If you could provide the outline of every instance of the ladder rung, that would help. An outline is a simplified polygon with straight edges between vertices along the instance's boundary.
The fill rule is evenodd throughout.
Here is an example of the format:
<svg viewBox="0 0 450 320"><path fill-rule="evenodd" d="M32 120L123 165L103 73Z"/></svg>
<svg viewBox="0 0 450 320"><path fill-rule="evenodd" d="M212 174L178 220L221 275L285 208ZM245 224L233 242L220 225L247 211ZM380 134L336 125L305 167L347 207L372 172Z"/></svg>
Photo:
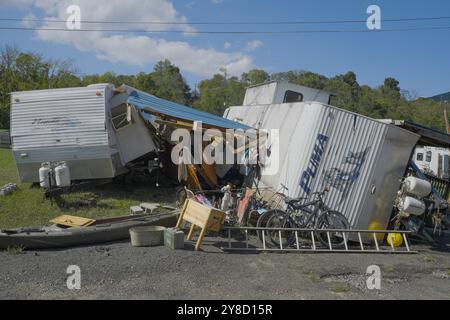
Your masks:
<svg viewBox="0 0 450 320"><path fill-rule="evenodd" d="M362 251L364 251L364 248L361 236L361 234L362 233L358 232L358 236L360 245Z"/></svg>
<svg viewBox="0 0 450 320"><path fill-rule="evenodd" d="M246 248L248 249L249 246L248 241L248 231L246 228L245 232L246 240Z"/></svg>
<svg viewBox="0 0 450 320"><path fill-rule="evenodd" d="M281 251L283 249L281 235L281 230L279 230L279 235L280 247Z"/></svg>
<svg viewBox="0 0 450 320"><path fill-rule="evenodd" d="M391 235L390 242L389 240L391 248L391 249L394 253L395 252L395 248L393 243L393 239L394 240L392 236ZM388 237L389 239L389 235L388 233Z"/></svg>
<svg viewBox="0 0 450 320"><path fill-rule="evenodd" d="M334 250L332 248L332 246L330 236L329 231L325 232L327 233L327 237L330 251Z"/></svg>
<svg viewBox="0 0 450 320"><path fill-rule="evenodd" d="M262 230L262 235L263 245L263 249L266 249L265 234L265 230Z"/></svg>
<svg viewBox="0 0 450 320"><path fill-rule="evenodd" d="M298 231L295 231L296 242L297 250L299 250L300 249L299 244L298 235Z"/></svg>
<svg viewBox="0 0 450 320"><path fill-rule="evenodd" d="M373 233L374 243L375 241L376 250L379 251L379 247L376 235L377 234Z"/></svg>
<svg viewBox="0 0 450 320"><path fill-rule="evenodd" d="M345 232L342 232L342 234L344 241L345 250L348 251L347 239L346 238Z"/></svg>
<svg viewBox="0 0 450 320"><path fill-rule="evenodd" d="M316 250L316 248L314 236L314 232L312 230L311 232L311 236L313 248L313 250Z"/></svg>
<svg viewBox="0 0 450 320"><path fill-rule="evenodd" d="M403 237L407 251L409 252L410 251L409 246L406 235L407 234L403 233Z"/></svg>

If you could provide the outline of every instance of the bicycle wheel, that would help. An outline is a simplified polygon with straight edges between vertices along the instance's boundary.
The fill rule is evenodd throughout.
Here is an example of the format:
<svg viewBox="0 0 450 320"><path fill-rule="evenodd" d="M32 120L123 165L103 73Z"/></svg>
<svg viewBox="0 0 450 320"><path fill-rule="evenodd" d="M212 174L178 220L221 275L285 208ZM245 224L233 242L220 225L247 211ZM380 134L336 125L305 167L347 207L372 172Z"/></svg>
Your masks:
<svg viewBox="0 0 450 320"><path fill-rule="evenodd" d="M277 214L282 214L285 212L284 211L277 209L270 209L272 210L268 210L261 215L258 219L256 226L257 227L266 227L267 222L272 215ZM263 242L262 235L262 230L257 230L257 235L261 242Z"/></svg>
<svg viewBox="0 0 450 320"><path fill-rule="evenodd" d="M266 230L266 234L268 237L271 244L272 245L278 248L286 248L290 246L293 242L294 236L294 232L292 231L270 230ZM295 228L294 223L290 217L287 213L280 210L276 211L282 211L271 215L266 224L266 228Z"/></svg>
<svg viewBox="0 0 450 320"><path fill-rule="evenodd" d="M194 197L194 193L190 190L184 187L178 190L176 194L176 204L177 208L182 208L186 200Z"/></svg>
<svg viewBox="0 0 450 320"><path fill-rule="evenodd" d="M316 223L316 229L350 229L350 225L346 217L338 211L326 211L319 216ZM330 241L333 248L341 248L345 245L345 241L343 235L342 237L342 232L329 232ZM320 232L316 232L318 240L325 246L328 248L329 244L327 232L322 232L318 231Z"/></svg>

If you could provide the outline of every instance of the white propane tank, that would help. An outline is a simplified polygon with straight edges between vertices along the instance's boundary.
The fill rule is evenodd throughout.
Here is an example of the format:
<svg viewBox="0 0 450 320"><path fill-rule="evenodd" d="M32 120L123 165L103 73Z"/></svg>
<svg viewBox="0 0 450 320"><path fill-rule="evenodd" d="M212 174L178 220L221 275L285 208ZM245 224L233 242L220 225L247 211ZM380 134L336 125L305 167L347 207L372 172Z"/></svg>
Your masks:
<svg viewBox="0 0 450 320"><path fill-rule="evenodd" d="M71 181L69 168L65 162L60 163L55 169L56 186L60 187L68 187L71 185Z"/></svg>
<svg viewBox="0 0 450 320"><path fill-rule="evenodd" d="M425 212L426 206L424 202L415 198L406 196L400 203L399 209L404 212L409 214L418 216L423 214Z"/></svg>
<svg viewBox="0 0 450 320"><path fill-rule="evenodd" d="M51 180L50 171L51 171L48 163L42 163L40 168L39 171L39 175L40 187L45 188L49 188L50 186L50 178Z"/></svg>
<svg viewBox="0 0 450 320"><path fill-rule="evenodd" d="M411 176L409 176L404 180L405 190L407 192L411 194L415 195L419 197L427 197L431 192L432 187L430 183L428 181Z"/></svg>

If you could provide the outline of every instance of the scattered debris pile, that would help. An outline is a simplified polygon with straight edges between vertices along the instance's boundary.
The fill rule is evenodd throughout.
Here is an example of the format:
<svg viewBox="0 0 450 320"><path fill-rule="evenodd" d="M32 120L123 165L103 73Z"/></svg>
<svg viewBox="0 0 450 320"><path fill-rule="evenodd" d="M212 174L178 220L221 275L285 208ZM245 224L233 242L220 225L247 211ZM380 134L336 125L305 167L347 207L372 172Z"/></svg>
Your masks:
<svg viewBox="0 0 450 320"><path fill-rule="evenodd" d="M5 196L12 193L14 191L18 189L17 184L13 183L9 183L0 188L0 196Z"/></svg>

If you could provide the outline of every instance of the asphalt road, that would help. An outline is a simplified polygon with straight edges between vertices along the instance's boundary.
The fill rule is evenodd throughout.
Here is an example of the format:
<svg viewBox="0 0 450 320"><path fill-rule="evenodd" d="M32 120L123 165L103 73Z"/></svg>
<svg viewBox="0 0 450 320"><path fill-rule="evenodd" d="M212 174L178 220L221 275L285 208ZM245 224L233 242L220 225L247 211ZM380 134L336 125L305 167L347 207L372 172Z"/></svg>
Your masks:
<svg viewBox="0 0 450 320"><path fill-rule="evenodd" d="M416 254L404 255L377 254L279 253L239 254L222 252L212 241L207 241L203 247L204 251L194 252L190 244L183 250L174 250L164 247L136 248L125 242L96 246L71 248L64 250L28 251L22 253L7 251L0 252L0 299L450 299L450 254L448 245L442 245L438 248L415 246L420 252ZM67 289L67 269L69 265L79 265L81 274L81 290L71 290ZM366 270L369 265L378 265L381 271L381 288L369 290L366 283L368 277Z"/></svg>

